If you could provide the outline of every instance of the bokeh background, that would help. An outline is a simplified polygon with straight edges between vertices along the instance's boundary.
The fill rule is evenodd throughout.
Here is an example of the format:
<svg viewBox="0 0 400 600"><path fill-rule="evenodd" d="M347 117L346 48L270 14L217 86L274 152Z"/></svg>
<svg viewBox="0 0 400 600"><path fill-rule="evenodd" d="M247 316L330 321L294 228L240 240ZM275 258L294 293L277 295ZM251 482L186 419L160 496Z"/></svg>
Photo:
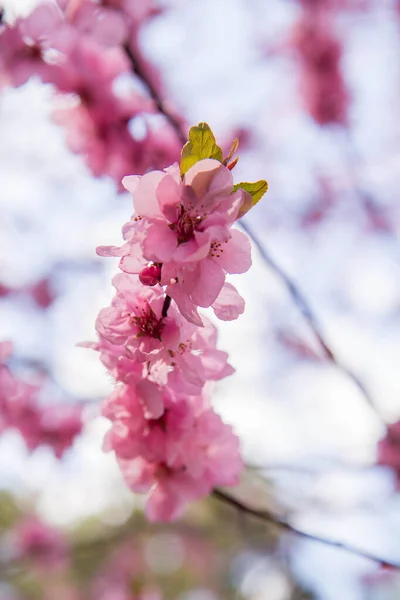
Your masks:
<svg viewBox="0 0 400 600"><path fill-rule="evenodd" d="M179 136L151 99L157 93L164 111L184 130L201 120L209 123L224 149L238 136L240 160L234 171L236 181L269 180L269 192L244 220L254 238L252 270L233 281L246 300L246 312L237 322L219 323L220 346L229 352L236 374L215 386L214 404L239 435L248 467L237 495L254 506L270 508L304 531L350 544L389 561L400 562L400 502L396 492L400 467L400 437L388 437L387 425L400 419L400 239L400 133L398 116L400 99L400 8L394 0L166 0L160 3L135 0L123 8L136 14L135 46L142 54L151 88L136 74L124 75L118 85L141 96L143 107L125 121L130 136L146 148L147 161L132 159L129 173L169 164L179 158ZM113 600L213 600L229 598L248 600L395 600L400 598L400 577L394 569L344 551L294 536L240 514L210 498L191 506L182 522L160 526L146 524L142 512L143 500L126 489L112 456L101 451L107 421L98 415L100 400L114 388L96 354L76 344L95 339L94 323L98 310L109 302L118 261L96 257L95 246L120 243L120 226L131 216L131 197L118 189L118 169L93 167L93 150L79 143L73 107L77 100L32 73L10 82L10 56L3 28L17 27L39 2L3 1L5 23L0 34L0 171L1 175L0 262L0 340L12 340L15 349L8 365L23 381L44 381L43 403L83 407L83 429L59 460L46 443L29 450L21 432L5 427L0 436L0 597L8 600L97 598ZM28 545L27 539L41 539L42 552ZM105 144L108 156L125 149ZM116 1L107 10L122 10Z"/></svg>

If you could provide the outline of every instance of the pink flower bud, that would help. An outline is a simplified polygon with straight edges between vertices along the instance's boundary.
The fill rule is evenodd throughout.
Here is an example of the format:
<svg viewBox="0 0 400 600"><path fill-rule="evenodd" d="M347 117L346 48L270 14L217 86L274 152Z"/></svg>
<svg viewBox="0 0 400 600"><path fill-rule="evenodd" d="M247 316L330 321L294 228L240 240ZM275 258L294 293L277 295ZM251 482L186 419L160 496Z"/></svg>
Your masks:
<svg viewBox="0 0 400 600"><path fill-rule="evenodd" d="M139 274L140 282L144 285L149 286L153 286L160 282L161 276L161 268L157 265L153 264L144 268Z"/></svg>

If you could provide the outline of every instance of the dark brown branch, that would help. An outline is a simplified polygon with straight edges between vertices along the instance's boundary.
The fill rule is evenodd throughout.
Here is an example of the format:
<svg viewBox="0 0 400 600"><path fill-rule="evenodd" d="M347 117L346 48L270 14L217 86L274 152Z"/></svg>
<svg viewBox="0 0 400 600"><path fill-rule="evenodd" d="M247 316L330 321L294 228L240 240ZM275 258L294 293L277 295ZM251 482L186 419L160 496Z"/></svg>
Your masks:
<svg viewBox="0 0 400 600"><path fill-rule="evenodd" d="M310 328L322 350L326 359L349 378L356 386L362 394L365 400L369 405L381 421L386 425L384 420L376 403L365 385L355 373L346 366L341 363L334 353L322 332L316 316L312 310L308 301L298 287L284 270L274 260L248 224L242 220L239 224L251 239L258 250L263 260L270 268L289 292L290 296Z"/></svg>
<svg viewBox="0 0 400 600"><path fill-rule="evenodd" d="M388 560L349 544L338 541L325 538L318 535L311 534L297 528L278 516L267 510L254 508L247 505L224 491L214 489L213 496L217 499L233 507L242 513L246 514L275 526L282 530L302 538L317 542L327 546L338 548L350 553L375 562L384 567L390 567L394 569L400 569L400 563Z"/></svg>
<svg viewBox="0 0 400 600"><path fill-rule="evenodd" d="M166 318L171 302L171 297L168 295L166 295L164 301L162 309L162 313L161 313L163 318Z"/></svg>
<svg viewBox="0 0 400 600"><path fill-rule="evenodd" d="M166 109L163 101L157 90L151 80L147 75L146 71L143 67L139 58L135 55L135 51L130 44L126 43L124 47L125 52L131 62L132 70L145 85L159 112L164 116L176 133L183 145L186 144L187 138L178 119Z"/></svg>

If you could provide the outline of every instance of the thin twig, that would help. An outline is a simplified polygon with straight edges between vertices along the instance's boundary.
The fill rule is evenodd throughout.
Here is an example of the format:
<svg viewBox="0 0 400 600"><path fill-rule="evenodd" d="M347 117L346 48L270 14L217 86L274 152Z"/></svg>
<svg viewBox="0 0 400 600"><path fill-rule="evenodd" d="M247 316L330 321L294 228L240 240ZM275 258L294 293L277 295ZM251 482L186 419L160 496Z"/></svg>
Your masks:
<svg viewBox="0 0 400 600"><path fill-rule="evenodd" d="M187 140L187 136L183 130L181 124L177 118L167 110L163 101L157 90L143 67L140 60L136 55L134 50L131 44L125 43L124 48L125 52L131 63L132 70L145 85L159 112L164 116L176 133L182 143L185 144Z"/></svg>
<svg viewBox="0 0 400 600"><path fill-rule="evenodd" d="M162 308L162 318L166 318L171 302L172 298L168 295L166 295L164 301Z"/></svg>
<svg viewBox="0 0 400 600"><path fill-rule="evenodd" d="M247 505L224 491L215 488L213 496L217 499L235 508L242 513L252 516L277 527L282 530L300 537L332 547L338 548L348 552L378 563L380 566L389 567L396 569L400 569L400 563L385 559L369 552L352 545L338 541L325 538L318 535L311 534L297 528L278 516L267 510L254 508Z"/></svg>
<svg viewBox="0 0 400 600"><path fill-rule="evenodd" d="M263 260L280 280L290 294L290 296L310 328L323 351L325 356L332 364L349 378L356 386L362 394L364 398L380 420L386 425L386 424L375 401L368 390L365 385L353 371L343 364L342 364L333 351L322 332L320 325L307 299L290 277L274 260L249 225L242 220L239 224L251 239L258 250Z"/></svg>

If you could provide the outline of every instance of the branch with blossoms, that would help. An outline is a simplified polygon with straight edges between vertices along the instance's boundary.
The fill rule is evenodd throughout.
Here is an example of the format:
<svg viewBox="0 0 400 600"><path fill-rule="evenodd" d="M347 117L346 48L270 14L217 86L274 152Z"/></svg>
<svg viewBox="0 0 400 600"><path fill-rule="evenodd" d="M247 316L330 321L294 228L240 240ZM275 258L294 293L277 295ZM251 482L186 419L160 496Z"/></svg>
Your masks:
<svg viewBox="0 0 400 600"><path fill-rule="evenodd" d="M139 16L128 1L91 3L59 1L57 7L42 4L30 17L2 27L0 38L0 76L2 84L23 85L34 73L57 88L64 104L55 110L55 119L66 127L71 150L83 154L94 175L109 175L119 184L123 174L133 172L147 175L123 177L123 186L134 195L134 217L123 227L124 244L120 247L98 249L102 256L119 256L121 272L112 280L117 291L111 306L102 310L95 325L100 339L89 346L100 352L100 358L118 384L113 394L104 402L103 413L113 423L105 441L105 449L114 451L125 479L133 491L150 493L146 511L151 520L169 520L180 515L188 502L211 493L240 510L259 517L297 535L344 548L385 564L382 560L362 551L304 533L266 511L257 511L222 491L214 491L216 486L235 485L243 465L236 436L213 409L211 402L212 383L232 373L227 354L216 348L217 329L197 309L211 307L218 318L232 321L242 313L245 305L234 287L224 279L227 273L243 273L250 267L250 244L234 226L266 190L266 182L232 184L233 150L225 160L209 128L203 124L192 130L179 167L174 165L162 171L148 172L171 162L178 156L178 140L186 140L181 120L168 110L157 85L157 75L141 54L137 40L140 26L154 11L147 5ZM323 17L310 24L307 18L300 22L296 40L305 76L305 99L312 117L322 125L347 122L348 94L339 69L341 49ZM325 338L313 312L298 287L269 254L247 224L241 224L260 251L261 256L285 286L317 338L325 358L351 379L378 414L375 402L358 376L339 361ZM26 420L33 425L24 437L38 429L41 439L49 418L41 420L36 402L37 392L16 382L11 396L25 401L5 409L10 415L7 426ZM143 141L129 133L130 122L159 113L163 115L170 126L165 136L155 136L147 122ZM146 85L149 98L135 91L123 95L116 92L119 75L131 72ZM381 444L381 460L396 466L394 455L398 450L398 431L392 426L386 442ZM81 426L74 421L75 430L65 441L68 448ZM3 368L2 377L9 380L10 371ZM39 31L38 23L45 23L49 30ZM27 445L36 448L38 435ZM61 455L65 449L62 441L57 453Z"/></svg>
<svg viewBox="0 0 400 600"><path fill-rule="evenodd" d="M59 0L57 7L49 4L41 4L25 19L19 18L13 25L5 24L0 31L0 82L18 87L27 81L32 74L38 75L43 82L55 85L60 95L53 117L66 127L68 144L73 151L83 154L94 175L108 174L120 185L121 178L128 172L143 173L152 168L162 167L178 157L180 147L176 140L186 140L183 122L173 114L162 97L158 73L142 54L138 41L141 26L158 11L149 3L140 10L127 0L119 0L113 3L71 2ZM315 21L304 16L293 35L293 46L301 56L305 80L318 81L318 85L305 85L303 89L312 90L312 101L304 103L319 109L309 108L311 114L321 125L346 123L347 117L348 95L339 69L341 52L339 41L332 38L330 31L331 16L321 8ZM293 281L258 240L255 234L243 220L241 225L258 248L263 259L284 284L312 330L326 358L354 382L369 404L379 416L379 408L359 376L339 361L322 332L309 303ZM135 139L129 132L129 123L137 117L144 119L157 112L163 115L170 126L155 133L147 122L143 140ZM135 90L120 95L115 88L119 75L130 72L145 84L150 100ZM304 26L312 27L312 45L308 40ZM310 9L306 1L303 8L306 12ZM69 100L71 93L75 99Z"/></svg>
<svg viewBox="0 0 400 600"><path fill-rule="evenodd" d="M93 344L84 344L100 352L100 358L119 386L104 402L102 412L113 424L105 439L105 450L113 450L125 480L134 492L149 492L146 510L149 520L171 520L181 515L187 503L210 493L214 487L235 485L243 468L238 439L211 406L212 383L233 373L226 353L217 349L217 328L197 309L211 307L218 318L227 321L236 319L244 310L244 301L232 284L226 281L226 274L247 272L251 265L250 240L233 225L259 201L268 187L266 182L233 184L232 169L236 161L232 159L238 142L225 159L208 125L201 123L190 130L188 143L183 147L181 163L141 176L126 176L121 183L134 197L134 214L122 229L124 241L123 246L99 247L96 252L102 256L118 256L121 272L112 279L116 294L110 306L100 311L96 323L99 340Z"/></svg>
<svg viewBox="0 0 400 600"><path fill-rule="evenodd" d="M112 423L105 439L105 450L114 452L125 481L134 492L147 493L146 515L151 521L168 521L181 516L188 502L209 494L239 510L301 537L339 548L394 568L400 565L353 546L311 534L299 529L267 510L253 508L217 487L236 485L243 466L237 438L211 406L210 383L232 373L226 354L216 349L216 329L197 309L212 307L216 316L223 320L234 320L244 311L244 303L235 288L225 281L226 273L244 273L251 265L249 241L233 225L259 201L267 189L267 181L233 184L232 170L237 161L232 159L237 142L225 160L208 125L202 122L190 130L189 140L182 150L181 162L162 171L124 178L123 184L133 195L134 214L122 230L125 242L122 246L100 247L96 251L102 256L118 256L121 273L112 279L117 292L110 307L101 310L96 322L99 342L82 344L100 352L100 358L117 383L117 388L103 403L103 413Z"/></svg>
<svg viewBox="0 0 400 600"><path fill-rule="evenodd" d="M53 85L57 92L53 117L56 122L65 127L67 142L71 151L82 155L94 176L108 175L119 184L126 172L144 173L148 170L162 167L179 156L180 145L174 128L170 125L157 127L151 117L161 109L151 96L138 90L131 80L126 86L118 86L122 77L130 77L130 61L123 48L129 48L135 53L136 67L139 71L146 67L151 83L150 91L157 88L158 75L141 54L138 38L142 25L158 12L151 2L139 4L126 0L121 0L113 3L59 0L55 3L45 2L38 5L31 14L10 24L6 14L0 27L0 86L20 87L35 75L44 83ZM131 135L131 125L138 120L144 127L143 135Z"/></svg>

